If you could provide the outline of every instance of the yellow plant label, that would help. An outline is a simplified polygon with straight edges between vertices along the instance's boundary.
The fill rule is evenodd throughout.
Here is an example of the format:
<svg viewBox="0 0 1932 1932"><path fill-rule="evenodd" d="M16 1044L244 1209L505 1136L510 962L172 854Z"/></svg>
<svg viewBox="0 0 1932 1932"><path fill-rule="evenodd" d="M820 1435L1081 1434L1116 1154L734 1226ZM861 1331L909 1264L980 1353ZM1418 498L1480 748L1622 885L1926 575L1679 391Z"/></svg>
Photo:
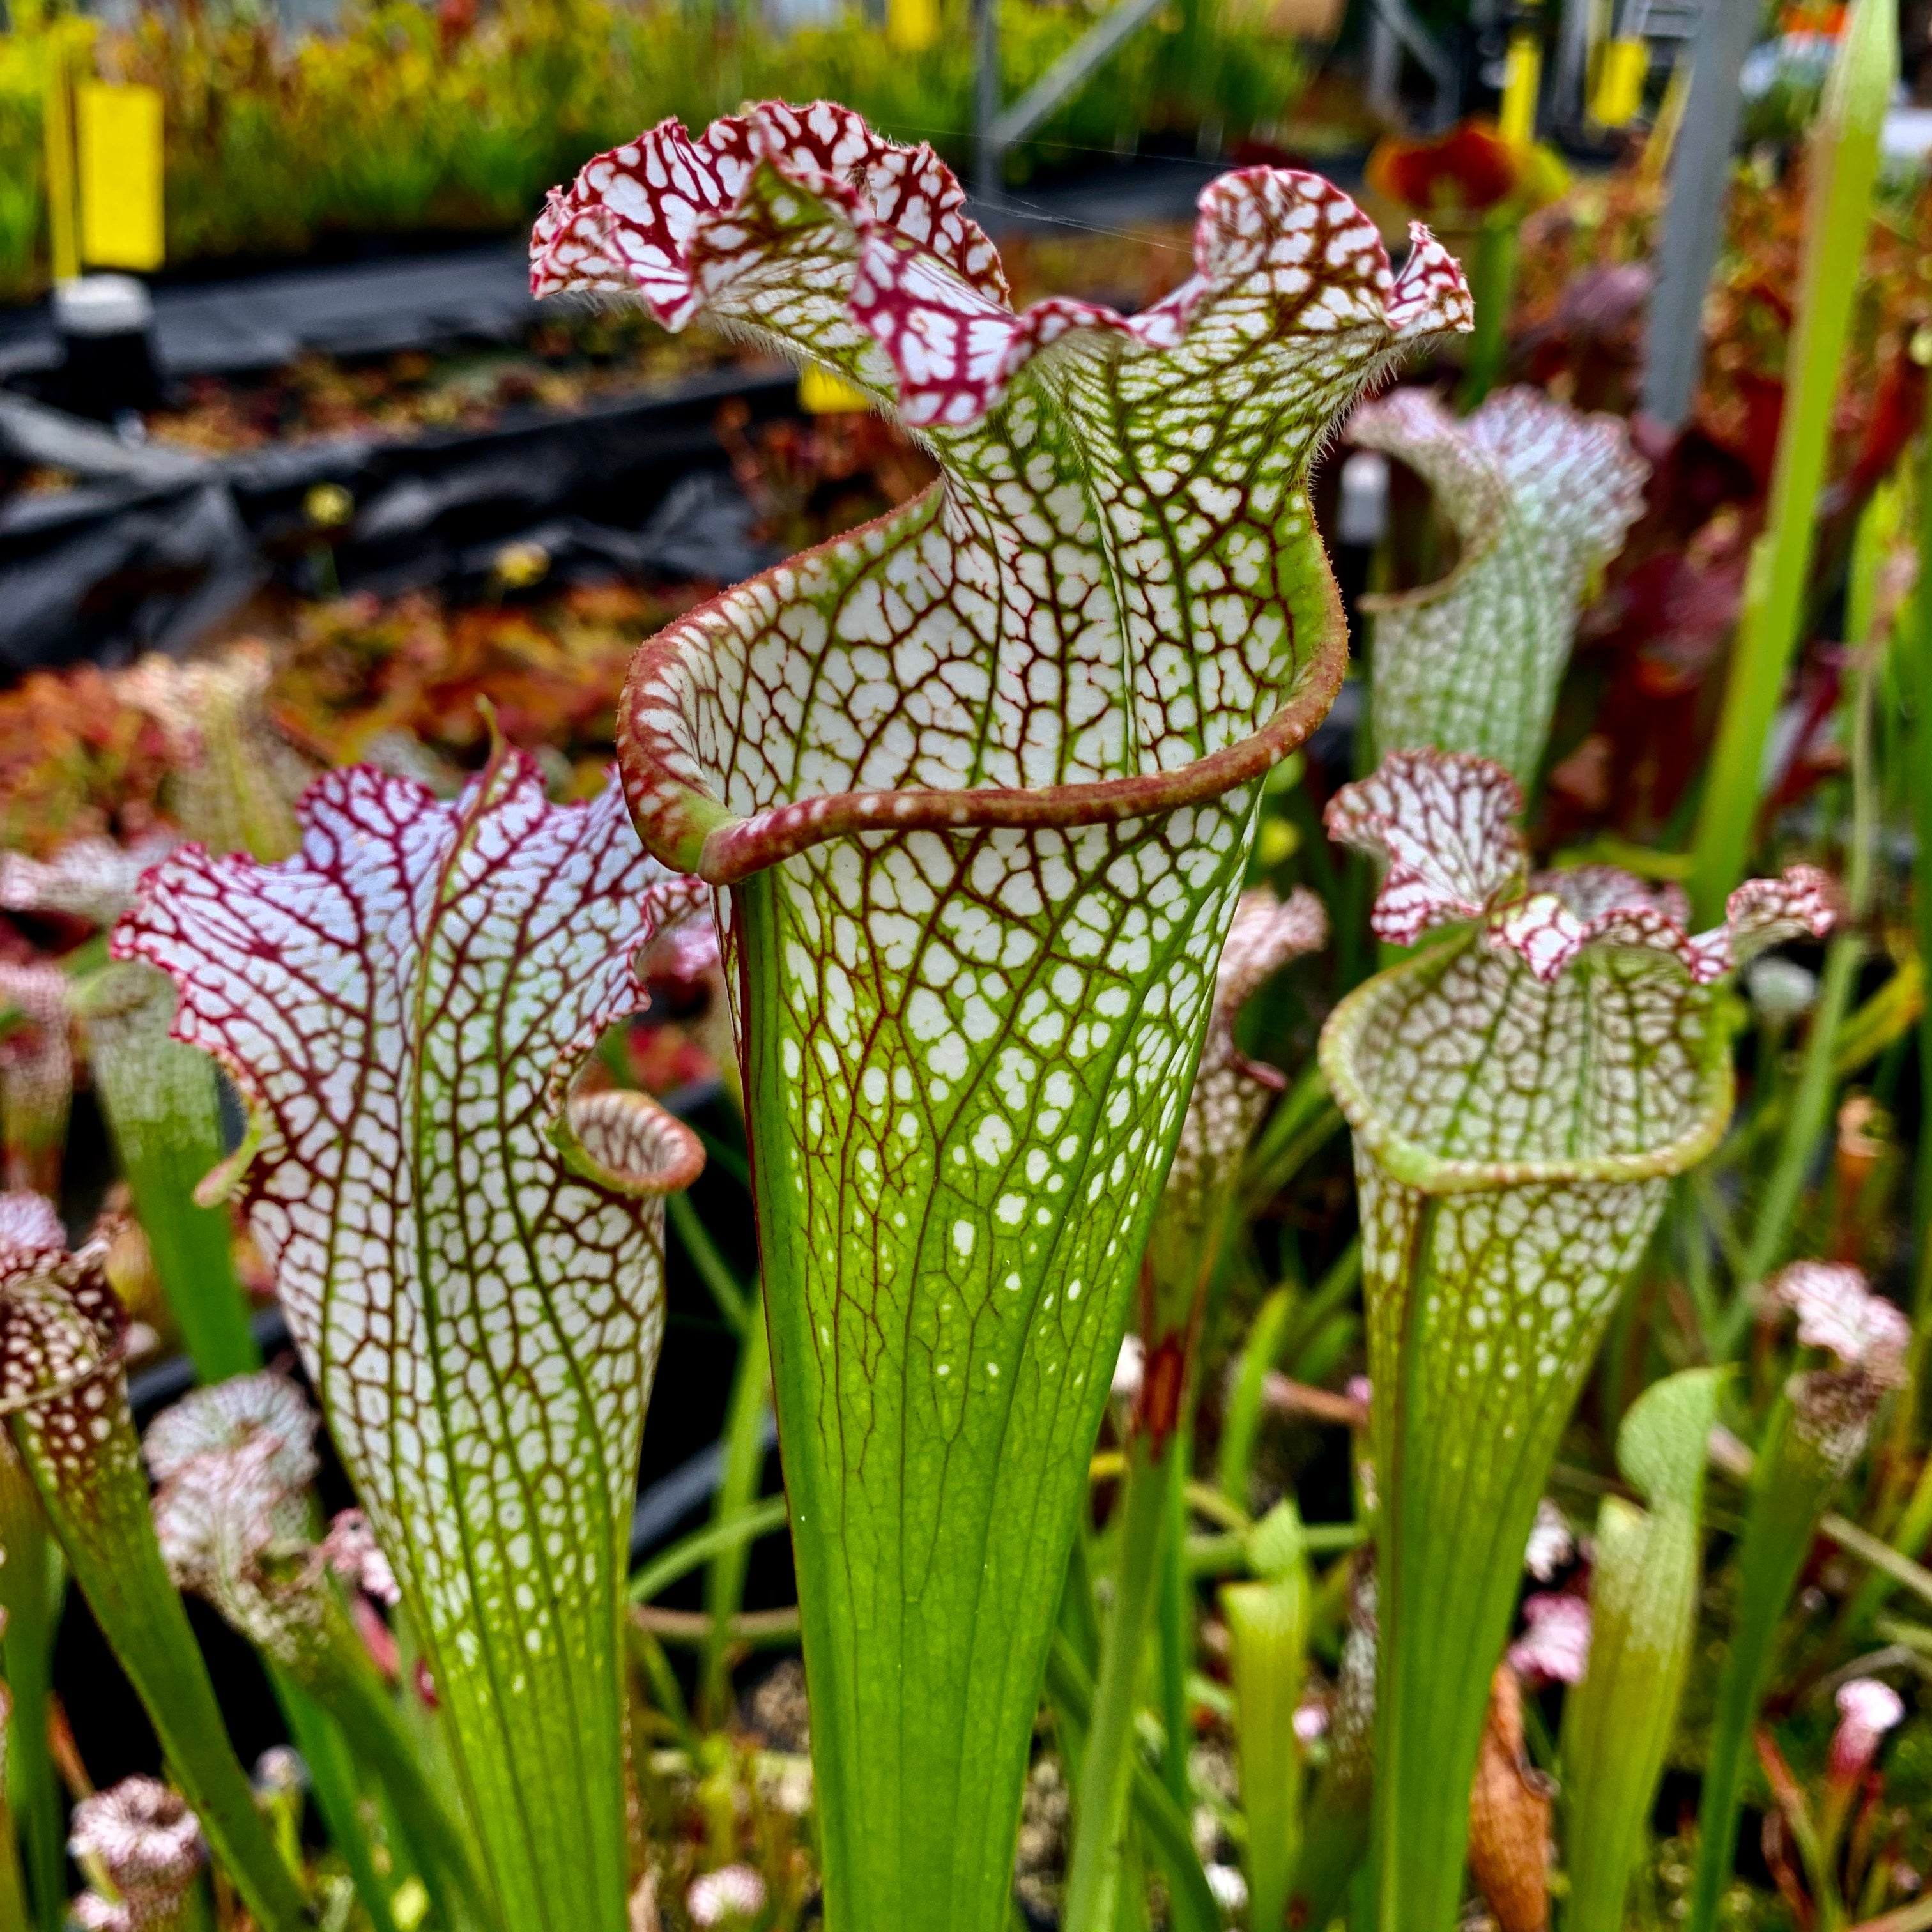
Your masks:
<svg viewBox="0 0 1932 1932"><path fill-rule="evenodd" d="M886 0L886 39L894 50L912 54L923 52L936 45L940 37L940 23L938 0Z"/></svg>
<svg viewBox="0 0 1932 1932"><path fill-rule="evenodd" d="M1650 50L1648 42L1641 38L1613 39L1604 50L1592 115L1597 122L1606 128L1619 128L1627 124L1640 110L1650 64Z"/></svg>
<svg viewBox="0 0 1932 1932"><path fill-rule="evenodd" d="M815 365L807 365L800 371L797 393L800 407L813 415L867 410L874 406L868 395L832 373Z"/></svg>
<svg viewBox="0 0 1932 1932"><path fill-rule="evenodd" d="M1527 146L1534 140L1541 59L1540 42L1534 29L1516 30L1509 42L1498 120L1499 131L1505 141L1518 146Z"/></svg>
<svg viewBox="0 0 1932 1932"><path fill-rule="evenodd" d="M44 124L51 265L56 283L71 280L79 274L78 233L76 219L72 98L64 44L56 39L47 62Z"/></svg>
<svg viewBox="0 0 1932 1932"><path fill-rule="evenodd" d="M147 86L88 82L75 89L82 257L90 266L148 271L160 266L164 257L163 180L162 97L158 90Z"/></svg>

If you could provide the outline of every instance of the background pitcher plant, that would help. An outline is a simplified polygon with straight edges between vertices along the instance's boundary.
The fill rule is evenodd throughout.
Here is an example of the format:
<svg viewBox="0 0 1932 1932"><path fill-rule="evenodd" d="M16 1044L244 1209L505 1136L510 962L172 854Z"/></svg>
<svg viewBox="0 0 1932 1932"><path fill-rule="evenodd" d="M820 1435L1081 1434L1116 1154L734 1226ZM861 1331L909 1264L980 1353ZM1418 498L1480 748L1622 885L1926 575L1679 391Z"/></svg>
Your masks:
<svg viewBox="0 0 1932 1932"><path fill-rule="evenodd" d="M412 783L362 769L329 775L304 796L302 851L278 866L186 848L151 874L114 946L166 968L182 989L176 1035L218 1055L248 1101L250 1135L218 1184L240 1183L331 1430L423 1640L480 1852L506 1927L621 1928L627 1891L620 1637L623 1550L640 1434L662 1329L662 1196L694 1178L703 1157L690 1132L640 1094L572 1094L577 1070L606 1024L643 1002L632 957L654 931L644 895L664 874L639 847L614 785L589 806L552 807L529 760L505 750L452 806Z"/></svg>
<svg viewBox="0 0 1932 1932"><path fill-rule="evenodd" d="M1632 449L1628 428L1612 417L1586 416L1526 388L1499 392L1460 422L1426 389L1402 388L1358 407L1347 426L1350 442L1396 457L1427 479L1461 546L1456 567L1440 581L1408 592L1364 597L1372 639L1372 736L1376 754L1426 748L1472 752L1496 760L1526 786L1534 780L1588 580L1618 550L1642 508L1646 466Z"/></svg>
<svg viewBox="0 0 1932 1932"><path fill-rule="evenodd" d="M1372 923L1382 938L1408 945L1447 927L1445 936L1360 987L1337 1007L1322 1034L1322 1066L1356 1136L1378 1486L1380 1636L1373 1867L1382 1927L1448 1926L1455 1918L1488 1683L1466 1660L1499 1653L1547 1465L1617 1294L1661 1213L1667 1182L1714 1148L1732 1107L1729 1037L1711 988L1759 949L1832 923L1827 880L1808 868L1738 889L1726 926L1690 938L1678 899L1604 866L1531 876L1515 820L1522 794L1500 766L1471 754L1393 753L1372 778L1342 788L1328 809L1332 835L1378 856L1385 868Z"/></svg>

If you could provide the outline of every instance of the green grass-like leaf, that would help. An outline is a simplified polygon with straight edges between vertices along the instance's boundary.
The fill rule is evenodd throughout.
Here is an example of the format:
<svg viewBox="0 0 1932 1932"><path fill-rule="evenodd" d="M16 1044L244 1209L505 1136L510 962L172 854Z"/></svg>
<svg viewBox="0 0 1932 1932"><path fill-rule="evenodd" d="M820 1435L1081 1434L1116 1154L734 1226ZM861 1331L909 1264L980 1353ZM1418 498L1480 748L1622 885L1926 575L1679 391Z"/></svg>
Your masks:
<svg viewBox="0 0 1932 1932"><path fill-rule="evenodd" d="M1605 1498L1598 1519L1592 1588L1592 1629L1588 1674L1565 1702L1562 1753L1565 1859L1570 1888L1566 1923L1572 1932L1621 1932L1630 1878L1642 1855L1648 1826L1695 1638L1702 1570L1700 1516L1708 1440L1724 1379L1721 1371L1690 1370L1653 1385L1631 1406L1618 1435L1619 1461L1626 1474L1649 1500L1646 1513L1616 1497Z"/></svg>

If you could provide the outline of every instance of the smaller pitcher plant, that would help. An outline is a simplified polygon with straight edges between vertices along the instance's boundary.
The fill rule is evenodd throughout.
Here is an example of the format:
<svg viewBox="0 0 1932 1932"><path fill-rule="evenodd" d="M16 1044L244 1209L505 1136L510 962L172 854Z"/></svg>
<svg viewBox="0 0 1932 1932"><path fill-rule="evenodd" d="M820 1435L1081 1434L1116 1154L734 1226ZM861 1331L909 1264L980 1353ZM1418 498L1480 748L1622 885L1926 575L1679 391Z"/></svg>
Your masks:
<svg viewBox="0 0 1932 1932"><path fill-rule="evenodd" d="M136 1775L81 1801L73 1814L68 1849L89 1884L74 1906L73 1918L82 1932L190 1932L195 1922L193 1894L207 1851L198 1821L179 1795L156 1779Z"/></svg>
<svg viewBox="0 0 1932 1932"><path fill-rule="evenodd" d="M428 1864L428 1883L449 1923L490 1926L494 1912L462 1823L408 1735L350 1614L344 1588L394 1604L400 1592L360 1511L343 1511L319 1542L311 1540L315 1512L308 1491L320 1467L312 1444L319 1420L298 1388L281 1376L265 1372L195 1391L163 1413L146 1432L142 1451L158 1486L153 1512L160 1547L176 1586L208 1600L266 1661L286 1672L339 1724L353 1751L380 1778L414 1847Z"/></svg>
<svg viewBox="0 0 1932 1932"><path fill-rule="evenodd" d="M601 1932L623 1925L628 1890L622 1667L624 1547L644 1416L662 1328L662 1197L695 1177L703 1155L691 1132L640 1093L577 1091L578 1074L604 1028L644 1004L633 956L698 898L644 855L614 786L588 806L551 806L531 760L501 748L459 800L446 806L418 784L363 769L330 773L304 797L301 852L278 866L186 848L150 874L113 950L164 968L181 989L176 1036L220 1060L248 1103L248 1136L203 1188L205 1201L238 1185L331 1430L426 1650L488 1887L505 1926Z"/></svg>
<svg viewBox="0 0 1932 1932"><path fill-rule="evenodd" d="M290 1665L322 1643L332 1600L324 1578L345 1556L358 1581L367 1572L380 1596L394 1600L394 1580L372 1544L365 1561L359 1514L350 1511L322 1545L312 1544L308 1490L320 1467L311 1443L317 1420L299 1389L284 1377L265 1372L194 1391L164 1412L148 1430L142 1448L157 1488L153 1508L158 1541L177 1585L204 1596L262 1654Z"/></svg>
<svg viewBox="0 0 1932 1932"><path fill-rule="evenodd" d="M193 1189L224 1151L216 1071L208 1058L170 1039L176 996L166 976L142 964L111 962L74 972L43 967L59 984L67 1024L78 1027L87 1066L170 1310L200 1372L211 1379L246 1372L258 1359L232 1253L232 1233L226 1214L194 1204ZM177 836L162 830L124 848L98 838L74 841L48 862L11 854L0 856L0 906L13 911L61 914L106 928L132 906L141 875L176 848Z"/></svg>
<svg viewBox="0 0 1932 1932"><path fill-rule="evenodd" d="M1381 1926L1428 1932L1454 1925L1462 1880L1469 1784L1482 1735L1488 1685L1478 1666L1500 1654L1526 1545L1556 1442L1622 1284L1646 1248L1672 1176L1708 1154L1730 1118L1733 1076L1718 985L1757 950L1832 922L1828 881L1810 867L1739 888L1724 926L1690 937L1677 898L1604 866L1531 876L1516 819L1522 793L1500 766L1473 755L1400 752L1329 806L1330 834L1379 858L1386 868L1370 922L1380 938L1403 945L1442 936L1346 998L1323 1030L1321 1064L1354 1133L1372 1373L1382 1629L1372 1864Z"/></svg>
<svg viewBox="0 0 1932 1932"><path fill-rule="evenodd" d="M200 1819L211 1844L264 1932L295 1932L308 1921L307 1900L256 1810L248 1780L230 1745L206 1666L156 1541L122 1368L128 1318L104 1276L112 1229L104 1228L73 1253L50 1203L34 1195L0 1195L0 1408L56 1537L100 1628L145 1706L175 1777Z"/></svg>
<svg viewBox="0 0 1932 1932"><path fill-rule="evenodd" d="M1364 597L1373 639L1370 720L1375 754L1426 748L1475 753L1496 761L1526 787L1534 782L1589 578L1617 552L1640 509L1646 466L1632 450L1627 426L1612 416L1582 415L1526 388L1502 391L1460 422L1427 391L1407 386L1358 407L1348 427L1351 442L1398 458L1430 483L1461 545L1456 566L1442 580L1406 593Z"/></svg>

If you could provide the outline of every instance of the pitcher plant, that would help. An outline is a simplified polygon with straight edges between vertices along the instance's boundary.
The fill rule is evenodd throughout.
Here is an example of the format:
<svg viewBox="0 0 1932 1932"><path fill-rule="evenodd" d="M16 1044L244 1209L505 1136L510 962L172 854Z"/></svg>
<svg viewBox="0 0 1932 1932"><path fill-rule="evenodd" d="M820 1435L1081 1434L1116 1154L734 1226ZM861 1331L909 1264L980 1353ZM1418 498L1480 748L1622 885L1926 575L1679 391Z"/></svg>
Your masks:
<svg viewBox="0 0 1932 1932"><path fill-rule="evenodd" d="M621 1634L627 1528L644 1416L662 1329L662 1196L694 1177L703 1155L691 1132L639 1093L577 1091L579 1070L605 1026L644 1004L633 955L694 896L644 855L614 785L589 805L552 806L530 759L502 748L455 802L366 768L330 772L304 796L301 851L280 865L184 848L150 874L112 948L166 969L180 990L176 1036L217 1057L250 1111L244 1144L202 1188L205 1201L238 1185L328 1424L424 1646L490 1894L505 1926L575 1932L623 1926L628 1890Z"/></svg>
<svg viewBox="0 0 1932 1932"><path fill-rule="evenodd" d="M1005 1922L1028 1742L1083 1482L1154 1209L1181 1121L1253 830L1259 780L1326 712L1343 670L1343 627L1305 489L1319 442L1360 392L1414 344L1469 322L1460 272L1420 229L1400 278L1356 206L1313 176L1256 168L1223 176L1202 194L1192 279L1135 317L1062 298L1015 314L997 256L931 150L890 144L842 107L766 104L693 136L672 122L591 162L537 224L533 286L632 295L674 330L700 317L838 375L931 448L944 474L904 508L726 592L644 646L620 716L620 763L638 830L658 859L729 890L718 914L735 1000L812 1720L829 1925L993 1928Z"/></svg>
<svg viewBox="0 0 1932 1932"><path fill-rule="evenodd" d="M1484 1667L1500 1654L1528 1535L1557 1440L1624 1280L1643 1252L1673 1176L1714 1147L1732 1107L1729 1030L1714 988L1756 950L1832 922L1828 881L1807 866L1738 889L1724 926L1690 937L1679 896L1600 866L1532 876L1516 820L1522 794L1499 765L1466 754L1393 753L1371 778L1343 788L1328 808L1330 835L1381 860L1385 868L1370 923L1384 940L1432 943L1350 994L1324 1028L1321 1064L1354 1136L1372 1388L1381 1634L1372 1864L1379 1924L1390 1932L1447 1932L1460 1900L1471 1786L1489 1694Z"/></svg>

